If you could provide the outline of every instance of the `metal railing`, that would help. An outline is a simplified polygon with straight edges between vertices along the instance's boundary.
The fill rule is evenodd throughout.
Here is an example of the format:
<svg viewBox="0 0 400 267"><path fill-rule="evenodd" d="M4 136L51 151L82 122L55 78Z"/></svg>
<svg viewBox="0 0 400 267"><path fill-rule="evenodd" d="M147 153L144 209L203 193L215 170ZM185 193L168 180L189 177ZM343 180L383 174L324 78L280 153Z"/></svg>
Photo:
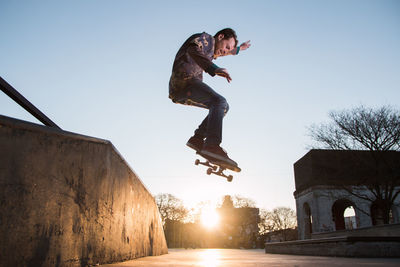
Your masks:
<svg viewBox="0 0 400 267"><path fill-rule="evenodd" d="M30 102L0 76L0 86L1 90L18 104L31 114L37 119L45 125L48 126L59 129L62 129L58 126L43 113Z"/></svg>

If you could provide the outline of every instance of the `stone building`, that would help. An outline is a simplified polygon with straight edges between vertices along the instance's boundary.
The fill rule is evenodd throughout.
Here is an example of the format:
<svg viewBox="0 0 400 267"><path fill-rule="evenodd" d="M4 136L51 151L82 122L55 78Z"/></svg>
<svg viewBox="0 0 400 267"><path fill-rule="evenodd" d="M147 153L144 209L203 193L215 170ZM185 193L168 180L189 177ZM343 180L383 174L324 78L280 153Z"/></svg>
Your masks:
<svg viewBox="0 0 400 267"><path fill-rule="evenodd" d="M299 239L310 239L314 234L332 232L340 230L369 227L375 225L382 224L382 218L378 203L374 202L375 197L372 191L366 188L383 182L390 185L394 185L393 193L399 190L400 152L392 151L374 153L367 151L360 151L312 150L294 164L296 190L294 194L296 201ZM400 197L398 196L390 208L390 223L400 223ZM350 210L354 213L347 217L346 212Z"/></svg>

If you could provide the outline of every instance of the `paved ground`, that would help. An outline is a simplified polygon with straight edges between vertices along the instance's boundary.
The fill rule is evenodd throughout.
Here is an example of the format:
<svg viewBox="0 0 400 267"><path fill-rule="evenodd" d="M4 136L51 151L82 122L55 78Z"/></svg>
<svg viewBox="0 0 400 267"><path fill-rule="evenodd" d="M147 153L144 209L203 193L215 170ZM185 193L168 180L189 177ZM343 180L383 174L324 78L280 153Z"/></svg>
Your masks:
<svg viewBox="0 0 400 267"><path fill-rule="evenodd" d="M193 250L175 249L170 249L168 254L160 256L147 257L121 263L106 265L100 265L104 267L139 267L184 267L188 266L199 267L257 267L266 266L271 267L275 266L292 267L310 267L352 266L350 267L366 266L370 267L375 266L400 266L400 258L391 259L381 258L341 258L291 255L265 254L264 250L215 249L197 249Z"/></svg>

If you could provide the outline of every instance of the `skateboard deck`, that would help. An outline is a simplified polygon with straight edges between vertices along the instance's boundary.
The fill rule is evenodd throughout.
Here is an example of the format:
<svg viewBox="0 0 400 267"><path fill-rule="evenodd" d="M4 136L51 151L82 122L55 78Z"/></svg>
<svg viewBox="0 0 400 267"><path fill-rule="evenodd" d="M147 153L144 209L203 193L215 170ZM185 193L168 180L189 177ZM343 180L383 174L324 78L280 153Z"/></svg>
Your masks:
<svg viewBox="0 0 400 267"><path fill-rule="evenodd" d="M209 167L207 170L207 174L209 175L213 174L226 178L228 182L232 182L233 176L231 175L227 175L223 172L227 169L237 172L239 172L242 170L237 166L233 166L213 158L205 155L199 152L196 152L197 155L199 155L205 159L207 160L203 162L198 159L195 160L195 165L203 165Z"/></svg>

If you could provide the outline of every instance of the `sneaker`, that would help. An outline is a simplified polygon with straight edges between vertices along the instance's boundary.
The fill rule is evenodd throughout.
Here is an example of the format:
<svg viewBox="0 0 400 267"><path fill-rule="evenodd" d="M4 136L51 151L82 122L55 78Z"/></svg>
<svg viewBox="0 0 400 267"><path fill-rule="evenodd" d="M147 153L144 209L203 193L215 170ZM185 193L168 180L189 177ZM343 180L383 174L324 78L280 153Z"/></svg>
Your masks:
<svg viewBox="0 0 400 267"><path fill-rule="evenodd" d="M203 147L204 143L204 139L194 136L187 141L186 145L189 147L193 149L197 152L201 151L201 150Z"/></svg>
<svg viewBox="0 0 400 267"><path fill-rule="evenodd" d="M228 157L228 156L225 150L223 149L218 145L207 145L201 150L201 154L208 156L225 163L232 166L237 166L237 163Z"/></svg>

